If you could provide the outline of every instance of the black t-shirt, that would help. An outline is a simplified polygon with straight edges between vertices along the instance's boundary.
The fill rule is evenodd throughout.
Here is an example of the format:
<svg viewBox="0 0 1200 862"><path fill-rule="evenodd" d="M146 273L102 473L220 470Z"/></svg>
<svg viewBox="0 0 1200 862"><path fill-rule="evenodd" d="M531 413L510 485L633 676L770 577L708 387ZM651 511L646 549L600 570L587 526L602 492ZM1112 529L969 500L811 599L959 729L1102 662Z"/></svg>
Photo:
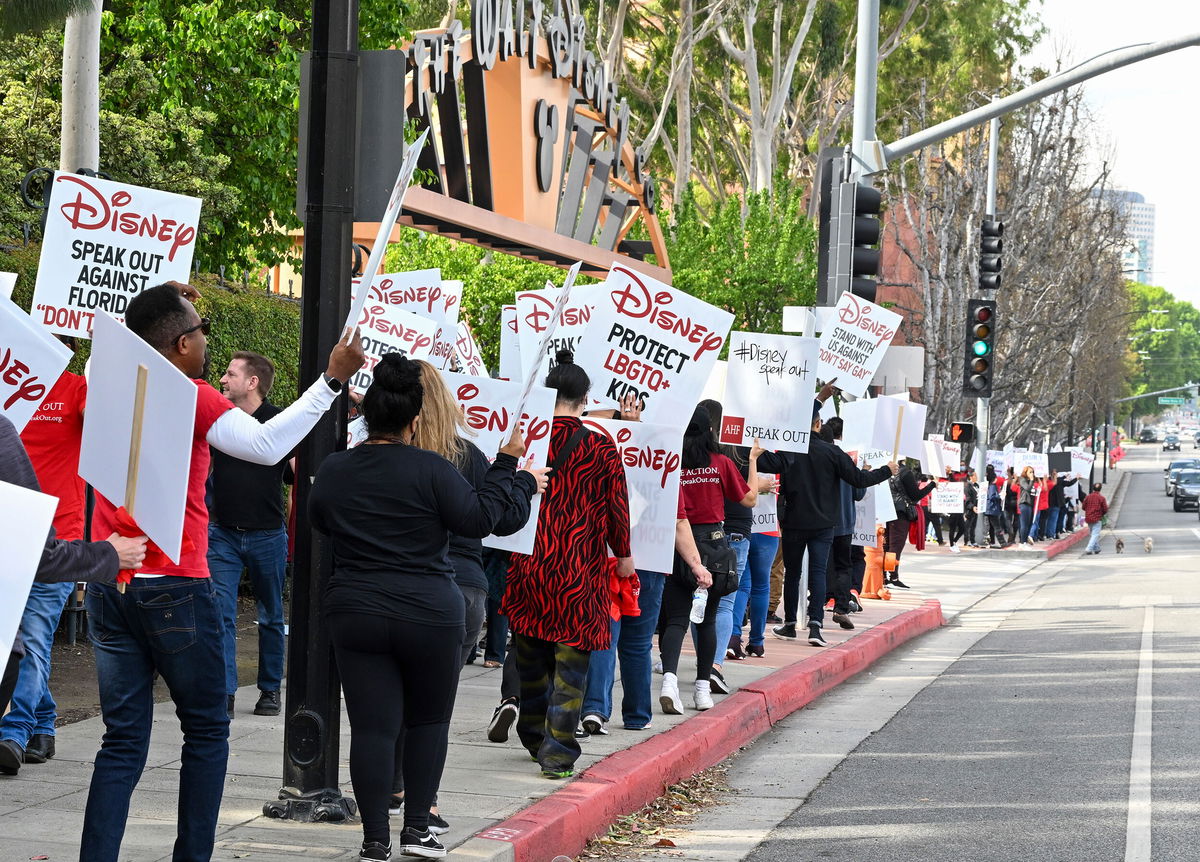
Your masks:
<svg viewBox="0 0 1200 862"><path fill-rule="evenodd" d="M480 538L489 535L511 505L510 494L532 495L533 481L514 484L515 459L502 453L488 470L480 488L473 488L458 470L440 455L403 444L366 444L328 456L318 470L308 502L313 527L331 537L335 568L325 590L323 605L325 613L347 612L380 615L434 626L463 627L465 620L462 594L455 583L448 552L449 534Z"/></svg>
<svg viewBox="0 0 1200 862"><path fill-rule="evenodd" d="M220 526L248 530L278 529L284 525L284 500L281 485L292 482L292 473L289 463L290 455L274 465L260 465L241 460L210 446L212 459L211 492L209 499L210 521ZM264 423L281 412L281 408L264 401L252 415L259 423Z"/></svg>
<svg viewBox="0 0 1200 862"><path fill-rule="evenodd" d="M744 506L737 502L726 499L723 527L726 534L741 534L744 538L749 539L752 533L753 515L753 508ZM748 480L748 465L750 449L743 447L734 447L734 453L725 452L744 478Z"/></svg>

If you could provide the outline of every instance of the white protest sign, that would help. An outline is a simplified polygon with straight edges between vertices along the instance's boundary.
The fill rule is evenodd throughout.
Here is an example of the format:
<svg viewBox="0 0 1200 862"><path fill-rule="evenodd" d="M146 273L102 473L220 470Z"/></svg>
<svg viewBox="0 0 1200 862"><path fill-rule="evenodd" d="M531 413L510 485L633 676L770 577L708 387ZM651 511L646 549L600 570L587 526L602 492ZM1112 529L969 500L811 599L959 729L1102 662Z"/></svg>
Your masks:
<svg viewBox="0 0 1200 862"><path fill-rule="evenodd" d="M516 297L517 329L523 379L532 374L542 380L553 365L555 356L559 350L576 351L577 345L591 319L594 305L600 295L600 286L576 286L575 281L581 266L578 262L569 270L563 287L552 286L539 290L517 292Z"/></svg>
<svg viewBox="0 0 1200 862"><path fill-rule="evenodd" d="M925 460L926 452L923 436L927 413L927 405L886 396L879 398L863 398L842 404L840 414L843 421L843 439L849 443L873 449L886 449L890 454L896 443L897 424L900 420L900 408L904 407L897 457L909 457Z"/></svg>
<svg viewBox="0 0 1200 862"><path fill-rule="evenodd" d="M429 132L428 127L412 145L406 147L405 153L399 173L387 206L380 224L377 236L363 271L365 277L373 281L383 262L386 249L392 230L401 211L404 198L409 187L427 136ZM353 300L345 324L345 329L352 329L362 313L363 306L369 297L366 293L359 293Z"/></svg>
<svg viewBox="0 0 1200 862"><path fill-rule="evenodd" d="M848 292L843 293L836 307L834 322L821 336L817 376L824 381L837 380L837 386L845 392L857 396L864 395L902 320L900 315Z"/></svg>
<svg viewBox="0 0 1200 862"><path fill-rule="evenodd" d="M669 574L673 565L675 529L678 510L682 433L677 427L591 418L584 418L584 425L592 430L605 435L616 445L625 473L628 488L632 556L638 569Z"/></svg>
<svg viewBox="0 0 1200 862"><path fill-rule="evenodd" d="M940 448L943 471L947 468L954 470L958 470L962 464L962 444L949 442L941 439L937 444Z"/></svg>
<svg viewBox="0 0 1200 862"><path fill-rule="evenodd" d="M443 315L435 339L435 348L429 360L439 369L448 369L452 361L458 332L459 315L461 310L464 285L461 280L442 280L442 293Z"/></svg>
<svg viewBox="0 0 1200 862"><path fill-rule="evenodd" d="M720 442L749 447L757 437L766 449L803 453L808 451L813 417L812 406L815 393L817 342L815 338L742 332L731 333Z"/></svg>
<svg viewBox="0 0 1200 862"><path fill-rule="evenodd" d="M930 510L935 513L944 514L963 514L965 501L964 483L960 482L940 482L931 494Z"/></svg>
<svg viewBox="0 0 1200 862"><path fill-rule="evenodd" d="M619 265L612 268L594 307L591 323L579 342L575 360L590 376L594 397L616 402L629 393L645 401L644 421L681 427L688 421L720 352L733 321L733 315L645 275Z"/></svg>
<svg viewBox="0 0 1200 862"><path fill-rule="evenodd" d="M1095 459L1095 455L1090 452L1079 449L1073 448L1070 450L1072 463L1072 468L1071 472L1082 480L1086 484L1089 478Z"/></svg>
<svg viewBox="0 0 1200 862"><path fill-rule="evenodd" d="M56 333L88 338L93 326L93 315L104 310L122 321L129 300L147 288L172 280L188 281L201 207L201 199L91 177L61 172L54 175L34 293L31 316Z"/></svg>
<svg viewBox="0 0 1200 862"><path fill-rule="evenodd" d="M887 483L883 483L872 487L881 490L873 495L874 504L873 521L877 523L887 523L897 518L894 502ZM863 469L874 469L888 464L892 458L891 449L863 449L858 452L858 465Z"/></svg>
<svg viewBox="0 0 1200 862"><path fill-rule="evenodd" d="M22 431L70 361L72 355L70 350L8 298L0 296L0 412L13 423L18 432Z"/></svg>
<svg viewBox="0 0 1200 862"><path fill-rule="evenodd" d="M0 297L7 299L11 299L17 278L17 274L8 272L0 272Z"/></svg>
<svg viewBox="0 0 1200 862"><path fill-rule="evenodd" d="M1013 460L1014 471L1016 476L1020 476L1027 465L1033 467L1035 476L1040 478L1049 476L1048 456L1044 453L1021 451L1014 451Z"/></svg>
<svg viewBox="0 0 1200 862"><path fill-rule="evenodd" d="M520 344L517 319L517 308L514 304L502 306L500 340L499 375L501 379L514 381L521 380L524 366L521 361Z"/></svg>
<svg viewBox="0 0 1200 862"><path fill-rule="evenodd" d="M361 331L360 339L366 358L366 364L349 379L349 386L360 394L366 391L373 381L374 369L385 354L394 352L403 354L411 359L424 359L429 357L434 346L437 326L432 320L394 306L368 302L364 307L358 325Z"/></svg>
<svg viewBox="0 0 1200 862"><path fill-rule="evenodd" d="M472 376L481 377L488 377L489 375L480 350L470 327L466 321L460 320L457 325L457 337L454 349L455 355L463 371Z"/></svg>
<svg viewBox="0 0 1200 862"><path fill-rule="evenodd" d="M131 517L174 563L179 561L195 424L197 385L158 352L106 313L96 314L88 386L88 404L84 424L78 474L116 507L126 502L136 384L139 366L146 366L147 373L136 497Z"/></svg>
<svg viewBox="0 0 1200 862"><path fill-rule="evenodd" d="M1002 450L992 450L988 449L986 455L986 463L992 466L995 472L999 476L1004 475L1006 468L1006 453Z"/></svg>
<svg viewBox="0 0 1200 862"><path fill-rule="evenodd" d="M4 547L5 565L0 566L0 594L5 598L0 603L0 656L9 656L43 552L58 502L58 498L6 482L0 482L0 547Z"/></svg>
<svg viewBox="0 0 1200 862"><path fill-rule="evenodd" d="M855 522L851 540L852 545L874 548L878 547L875 498L882 495L879 491L879 486L867 488L862 500L855 501Z"/></svg>
<svg viewBox="0 0 1200 862"><path fill-rule="evenodd" d="M349 422L347 426L347 448L354 448L364 442L368 437L368 430L364 416L358 416Z"/></svg>
<svg viewBox="0 0 1200 862"><path fill-rule="evenodd" d="M752 511L752 533L775 533L780 529L778 519L778 498L776 493L759 493L755 506Z"/></svg>
<svg viewBox="0 0 1200 862"><path fill-rule="evenodd" d="M443 378L464 415L468 427L475 432L474 443L490 461L495 459L497 452L511 437L516 407L521 395L521 383L443 371ZM527 450L517 469L542 467L547 464L555 401L555 391L537 386L530 395L520 420ZM483 540L485 546L527 555L533 551L541 498L539 494L532 499L530 519L522 530L508 537L489 536Z"/></svg>
<svg viewBox="0 0 1200 862"><path fill-rule="evenodd" d="M426 358L439 369L445 367L452 352L459 308L461 303L462 281L442 281L440 270L435 268L405 272L382 274L375 278L368 289L368 298L364 307L364 318L369 306L407 312L434 322L433 343L429 351L416 353L406 348L405 353L416 358ZM362 279L353 279L351 283L352 298L356 300ZM425 333L427 327L420 325L413 328Z"/></svg>
<svg viewBox="0 0 1200 862"><path fill-rule="evenodd" d="M721 401L724 396L728 370L728 363L724 360L717 360L712 369L701 393L700 400L710 400Z"/></svg>

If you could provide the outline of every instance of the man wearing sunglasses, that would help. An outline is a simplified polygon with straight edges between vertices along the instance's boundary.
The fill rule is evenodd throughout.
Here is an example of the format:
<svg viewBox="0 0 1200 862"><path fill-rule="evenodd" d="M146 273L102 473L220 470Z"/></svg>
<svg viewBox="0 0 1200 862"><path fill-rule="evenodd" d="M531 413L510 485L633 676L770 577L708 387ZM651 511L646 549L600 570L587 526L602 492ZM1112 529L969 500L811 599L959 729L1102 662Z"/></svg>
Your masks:
<svg viewBox="0 0 1200 862"><path fill-rule="evenodd" d="M209 320L200 317L191 303L200 296L193 287L171 282L146 290L128 303L126 325L196 383L197 397L180 564L145 568L137 573L124 595L111 585L89 588L86 600L95 655L105 733L95 763L85 813L80 859L89 862L117 862L131 797L146 761L152 723L154 677L157 672L169 688L183 732L175 860L207 860L212 854L228 754L229 717L227 710L222 619L207 565L208 517L204 495L212 448L254 464L276 464L302 440L336 399L349 377L365 363L358 332L351 333L332 349L327 370L293 404L262 424L202 379L207 365ZM115 506L97 493L93 534L109 535L115 522Z"/></svg>

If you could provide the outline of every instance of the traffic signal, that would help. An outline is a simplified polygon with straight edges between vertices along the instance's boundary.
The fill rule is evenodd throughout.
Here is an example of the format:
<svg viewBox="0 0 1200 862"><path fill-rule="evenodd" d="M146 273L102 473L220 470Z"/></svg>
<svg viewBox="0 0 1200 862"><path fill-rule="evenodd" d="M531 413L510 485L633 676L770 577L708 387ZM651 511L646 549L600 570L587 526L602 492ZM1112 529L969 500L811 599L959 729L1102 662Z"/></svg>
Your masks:
<svg viewBox="0 0 1200 862"><path fill-rule="evenodd" d="M1003 243L1003 222L996 220L984 220L981 226L979 287L984 290L998 290L1001 285L1001 278Z"/></svg>
<svg viewBox="0 0 1200 862"><path fill-rule="evenodd" d="M881 234L880 217L882 198L879 190L863 184L854 184L851 188L853 192L853 221L850 292L871 302L876 302L877 284L875 278L880 270L880 251L878 247Z"/></svg>
<svg viewBox="0 0 1200 862"><path fill-rule="evenodd" d="M970 300L968 304L966 327L963 395L989 399L992 394L995 363L996 300Z"/></svg>
<svg viewBox="0 0 1200 862"><path fill-rule="evenodd" d="M975 440L975 424L967 422L955 422L950 425L946 437L949 442L960 443L973 443Z"/></svg>

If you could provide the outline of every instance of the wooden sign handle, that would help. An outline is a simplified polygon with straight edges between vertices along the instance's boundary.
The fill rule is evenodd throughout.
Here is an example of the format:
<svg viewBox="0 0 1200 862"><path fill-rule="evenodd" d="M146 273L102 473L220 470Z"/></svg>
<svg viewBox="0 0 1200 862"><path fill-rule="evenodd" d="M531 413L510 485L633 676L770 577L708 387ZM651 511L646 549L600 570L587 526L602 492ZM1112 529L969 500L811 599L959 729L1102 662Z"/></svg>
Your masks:
<svg viewBox="0 0 1200 862"><path fill-rule="evenodd" d="M145 401L148 375L148 366L139 364L137 372L127 472L127 479L124 506L131 519L136 500L139 471ZM125 583L117 583L118 591L123 594L125 590Z"/></svg>
<svg viewBox="0 0 1200 862"><path fill-rule="evenodd" d="M896 434L895 435L892 457L893 462L897 461L899 447L901 439L904 415L904 405L900 405L898 409Z"/></svg>

